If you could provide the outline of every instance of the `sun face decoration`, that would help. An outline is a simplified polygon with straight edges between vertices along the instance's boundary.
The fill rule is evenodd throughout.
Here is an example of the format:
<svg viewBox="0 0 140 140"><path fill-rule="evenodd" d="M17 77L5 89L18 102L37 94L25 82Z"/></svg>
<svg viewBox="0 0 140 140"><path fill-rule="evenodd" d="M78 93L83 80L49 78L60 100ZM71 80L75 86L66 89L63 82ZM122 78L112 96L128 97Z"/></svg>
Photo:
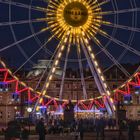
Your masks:
<svg viewBox="0 0 140 140"><path fill-rule="evenodd" d="M73 27L77 27L77 28L84 25L84 23L85 25L88 19L88 10L85 5L82 4L82 3L75 1L77 2L72 2L66 5L64 9L63 14L64 19L67 24Z"/></svg>
<svg viewBox="0 0 140 140"><path fill-rule="evenodd" d="M92 1L80 0L65 0L61 1L55 0L50 0L47 11L47 21L48 25L53 33L57 38L61 39L66 32L68 32L69 29L71 29L71 35L73 40L72 43L75 43L76 38L81 36L82 34L82 32L86 32L89 39L92 37L94 37L100 28L102 20L102 16L98 14L102 11L101 10L100 6L97 1L97 0Z"/></svg>

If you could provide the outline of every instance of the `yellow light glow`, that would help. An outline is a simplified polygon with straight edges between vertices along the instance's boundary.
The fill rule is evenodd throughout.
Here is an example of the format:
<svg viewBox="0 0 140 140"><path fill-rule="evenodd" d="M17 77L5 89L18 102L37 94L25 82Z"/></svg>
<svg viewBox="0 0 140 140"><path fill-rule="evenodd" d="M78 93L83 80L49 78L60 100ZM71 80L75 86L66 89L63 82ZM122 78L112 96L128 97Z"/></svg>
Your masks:
<svg viewBox="0 0 140 140"><path fill-rule="evenodd" d="M92 55L92 59L95 59L95 56L92 52L91 57Z"/></svg>
<svg viewBox="0 0 140 140"><path fill-rule="evenodd" d="M42 97L39 101L40 105L42 103L43 99Z"/></svg>
<svg viewBox="0 0 140 140"><path fill-rule="evenodd" d="M55 66L57 66L59 62L58 59L57 61L56 59Z"/></svg>
<svg viewBox="0 0 140 140"><path fill-rule="evenodd" d="M36 111L39 111L40 107L38 105L36 108Z"/></svg>
<svg viewBox="0 0 140 140"><path fill-rule="evenodd" d="M107 84L105 82L104 84L105 88L107 88Z"/></svg>
<svg viewBox="0 0 140 140"><path fill-rule="evenodd" d="M46 90L44 90L42 94L43 94L43 97L46 93Z"/></svg>
<svg viewBox="0 0 140 140"><path fill-rule="evenodd" d="M78 36L82 34L84 37L85 33L78 29L81 29L85 31L91 31L92 29L93 34L88 37L90 38L94 36L95 36L98 31L100 27L102 22L102 18L101 14L100 14L102 10L99 2L95 0L95 1L90 3L90 2L83 0L68 0L58 1L50 0L49 3L46 13L47 17L46 16L46 21L47 21L49 26L54 34L55 34L57 38L61 39L63 35L61 35L65 32L67 32L68 34L70 28L72 28L72 32L71 32L73 40L73 43L75 43L76 38L77 34ZM84 12L84 15L80 14L78 15L76 14L77 10L80 13ZM108 22L104 22L104 24L108 24ZM67 41L68 40L64 40L65 44ZM103 4L102 1L101 4ZM93 28L94 26L94 30Z"/></svg>
<svg viewBox="0 0 140 140"><path fill-rule="evenodd" d="M104 81L105 81L104 77L102 76L101 75L101 80Z"/></svg>
<svg viewBox="0 0 140 140"><path fill-rule="evenodd" d="M113 103L113 99L111 97L110 99L111 103Z"/></svg>
<svg viewBox="0 0 140 140"><path fill-rule="evenodd" d="M98 69L97 69L99 74L101 74L101 71L99 67Z"/></svg>
<svg viewBox="0 0 140 140"><path fill-rule="evenodd" d="M49 80L52 80L52 74L49 78Z"/></svg>
<svg viewBox="0 0 140 140"><path fill-rule="evenodd" d="M116 111L116 108L114 104L113 107L114 111Z"/></svg>
<svg viewBox="0 0 140 140"><path fill-rule="evenodd" d="M20 83L24 86L26 86L26 83L22 82Z"/></svg>
<svg viewBox="0 0 140 140"><path fill-rule="evenodd" d="M94 61L96 68L98 65L97 61Z"/></svg>
<svg viewBox="0 0 140 140"><path fill-rule="evenodd" d="M52 71L52 73L54 73L56 69L55 66Z"/></svg>
<svg viewBox="0 0 140 140"><path fill-rule="evenodd" d="M19 78L15 76L13 77L17 80L19 80Z"/></svg>
<svg viewBox="0 0 140 140"><path fill-rule="evenodd" d="M62 55L62 53L59 53L58 57L59 59Z"/></svg>
<svg viewBox="0 0 140 140"><path fill-rule="evenodd" d="M112 95L111 94L110 91L107 91L108 96Z"/></svg>

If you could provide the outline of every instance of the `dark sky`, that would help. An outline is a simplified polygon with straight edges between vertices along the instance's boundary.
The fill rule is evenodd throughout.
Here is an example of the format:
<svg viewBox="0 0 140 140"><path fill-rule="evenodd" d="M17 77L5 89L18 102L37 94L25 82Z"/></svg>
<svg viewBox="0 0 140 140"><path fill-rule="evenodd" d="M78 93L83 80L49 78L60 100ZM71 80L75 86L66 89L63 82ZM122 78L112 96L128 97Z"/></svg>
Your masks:
<svg viewBox="0 0 140 140"><path fill-rule="evenodd" d="M33 34L46 27L47 27L47 23L45 21L43 22L31 23L33 22L11 25L3 25L7 23L11 20L12 22L17 21L33 19L42 18L46 17L46 13L44 12L29 9L30 6L47 8L47 3L39 0L12 0L11 4L7 2L5 3L0 0L0 23L1 21L0 28L0 49L10 45ZM101 26L101 29L105 31L114 38L122 42L131 47L140 52L140 29L139 31L140 25L140 0L110 0L109 3L102 6L101 7L103 11L120 11L126 9L130 9L134 12L128 12L122 13L103 16L103 20L109 21L115 24L122 25L129 27L131 27L131 30L127 30L121 29L114 27ZM49 31L33 37L9 48L4 51L0 51L0 56L4 58L7 63L8 67L15 67L17 68L27 60L34 52L40 48L40 46L52 35ZM97 37L101 42L106 49L117 59L120 64L125 63L130 63L134 64L139 63L140 57L137 55L128 51L114 42L109 40L98 34L97 33ZM37 62L38 59L47 59L51 57L54 52L56 46L59 41L57 39L53 39L47 46L47 50L43 49L32 58L30 62L29 62L23 67L32 67L32 64ZM102 68L113 65L111 60L102 52L100 50L93 41L89 41L93 47L93 51L98 55L96 56ZM69 62L68 66L73 68L77 66L77 62L72 62L77 59L77 55L75 50L76 48L75 46L71 46L71 53L69 56ZM26 5L23 7L15 6L13 2L17 2ZM87 61L84 61L85 56L82 53L83 61L83 67L87 66ZM63 59L61 63L62 67L64 64ZM99 0L100 3L103 0ZM65 52L63 57L65 58Z"/></svg>

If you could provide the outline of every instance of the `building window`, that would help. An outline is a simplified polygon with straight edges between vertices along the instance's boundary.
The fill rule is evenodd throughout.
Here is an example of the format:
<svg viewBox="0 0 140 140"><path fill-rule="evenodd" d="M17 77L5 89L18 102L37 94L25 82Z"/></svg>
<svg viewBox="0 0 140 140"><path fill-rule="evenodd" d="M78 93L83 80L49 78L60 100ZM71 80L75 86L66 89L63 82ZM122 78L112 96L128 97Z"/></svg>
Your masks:
<svg viewBox="0 0 140 140"><path fill-rule="evenodd" d="M140 96L136 97L136 103L139 104L139 97Z"/></svg>
<svg viewBox="0 0 140 140"><path fill-rule="evenodd" d="M98 88L96 87L95 86L94 91L98 91Z"/></svg>
<svg viewBox="0 0 140 140"><path fill-rule="evenodd" d="M10 84L8 84L8 88L10 88L11 90L12 85Z"/></svg>
<svg viewBox="0 0 140 140"><path fill-rule="evenodd" d="M1 84L0 85L0 92L7 92L8 90L8 84L3 83Z"/></svg>
<svg viewBox="0 0 140 140"><path fill-rule="evenodd" d="M117 87L117 85L115 83L113 86L113 89L116 89Z"/></svg>
<svg viewBox="0 0 140 140"><path fill-rule="evenodd" d="M0 97L0 105L2 103L2 99L3 99L1 95Z"/></svg>
<svg viewBox="0 0 140 140"><path fill-rule="evenodd" d="M3 113L4 112L0 112L0 117L2 120Z"/></svg>
<svg viewBox="0 0 140 140"><path fill-rule="evenodd" d="M8 120L10 118L11 114L10 110L8 113Z"/></svg>
<svg viewBox="0 0 140 140"><path fill-rule="evenodd" d="M60 84L56 84L56 88L60 88Z"/></svg>
<svg viewBox="0 0 140 140"><path fill-rule="evenodd" d="M71 88L71 85L69 84L67 84L67 88Z"/></svg>
<svg viewBox="0 0 140 140"><path fill-rule="evenodd" d="M93 88L93 84L89 84L89 89L92 89Z"/></svg>

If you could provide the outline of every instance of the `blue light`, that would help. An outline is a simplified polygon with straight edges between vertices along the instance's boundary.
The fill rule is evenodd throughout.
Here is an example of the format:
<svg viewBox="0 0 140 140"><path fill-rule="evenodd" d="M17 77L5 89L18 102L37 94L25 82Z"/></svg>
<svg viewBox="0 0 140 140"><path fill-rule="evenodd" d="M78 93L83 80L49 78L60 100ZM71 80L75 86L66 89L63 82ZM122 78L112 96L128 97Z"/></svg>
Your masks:
<svg viewBox="0 0 140 140"><path fill-rule="evenodd" d="M47 113L47 107L45 106L40 106L40 110L42 114L43 112L43 114Z"/></svg>
<svg viewBox="0 0 140 140"><path fill-rule="evenodd" d="M100 111L106 111L106 108L99 108Z"/></svg>
<svg viewBox="0 0 140 140"><path fill-rule="evenodd" d="M47 107L45 106L40 106L40 109L47 109Z"/></svg>
<svg viewBox="0 0 140 140"><path fill-rule="evenodd" d="M139 88L140 90L140 84L139 86L135 86L135 88Z"/></svg>
<svg viewBox="0 0 140 140"><path fill-rule="evenodd" d="M24 103L28 105L31 105L32 103L32 101L25 101Z"/></svg>
<svg viewBox="0 0 140 140"><path fill-rule="evenodd" d="M133 96L130 94L126 94L128 95L124 95L124 98L131 98Z"/></svg>
<svg viewBox="0 0 140 140"><path fill-rule="evenodd" d="M124 102L125 104L129 104L132 103L132 95L130 94L126 95L124 95Z"/></svg>
<svg viewBox="0 0 140 140"><path fill-rule="evenodd" d="M140 86L135 86L135 93L136 95L140 95Z"/></svg>
<svg viewBox="0 0 140 140"><path fill-rule="evenodd" d="M12 98L15 100L13 101L19 102L19 93L15 92L16 93L12 93Z"/></svg>
<svg viewBox="0 0 140 140"><path fill-rule="evenodd" d="M7 85L9 83L5 82L0 82L0 85Z"/></svg>
<svg viewBox="0 0 140 140"><path fill-rule="evenodd" d="M19 93L17 92L13 93L11 94L13 95L19 95Z"/></svg>
<svg viewBox="0 0 140 140"><path fill-rule="evenodd" d="M7 92L8 90L8 83L6 82L0 82L0 92Z"/></svg>

